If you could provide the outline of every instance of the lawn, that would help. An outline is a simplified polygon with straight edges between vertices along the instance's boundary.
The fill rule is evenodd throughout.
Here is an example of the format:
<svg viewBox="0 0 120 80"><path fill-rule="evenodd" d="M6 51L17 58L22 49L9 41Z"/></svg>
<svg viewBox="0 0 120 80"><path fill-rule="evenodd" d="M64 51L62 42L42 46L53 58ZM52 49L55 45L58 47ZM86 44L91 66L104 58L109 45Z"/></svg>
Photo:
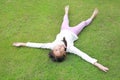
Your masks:
<svg viewBox="0 0 120 80"><path fill-rule="evenodd" d="M119 6L120 0L0 0L0 80L120 80L120 72L119 70L120 66L119 61L120 63L120 13ZM53 62L48 58L48 54L49 50L40 49L26 48L17 48L12 46L13 41L14 42L29 42L27 41L36 42L40 42L44 43L53 41L54 40L57 33L59 33L60 28L62 21L62 20L64 13L64 9L65 5L69 4L70 8L69 16L70 22L70 26L74 26L78 24L80 21L85 20L91 16L93 10L97 7L99 9L99 13L98 15L92 23L92 24L88 26L83 30L79 36L79 40L75 41L75 46L89 55L96 58L101 63L106 66L110 69L107 73L101 71L89 63L88 63L77 56L72 54L68 54L67 58L64 62L60 63Z"/></svg>

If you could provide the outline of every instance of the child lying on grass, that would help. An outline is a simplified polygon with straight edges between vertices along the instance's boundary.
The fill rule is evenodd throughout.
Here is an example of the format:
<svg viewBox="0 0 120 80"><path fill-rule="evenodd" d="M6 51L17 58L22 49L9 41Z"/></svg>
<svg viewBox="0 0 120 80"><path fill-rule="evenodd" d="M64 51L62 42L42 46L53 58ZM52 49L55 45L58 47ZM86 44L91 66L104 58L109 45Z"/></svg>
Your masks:
<svg viewBox="0 0 120 80"><path fill-rule="evenodd" d="M107 72L109 69L101 64L97 62L97 60L89 56L85 53L81 51L77 48L74 45L74 41L78 39L78 35L82 30L83 28L91 23L98 13L98 9L95 9L91 17L89 18L85 21L83 21L76 26L72 27L69 26L69 21L68 16L69 6L66 6L65 9L65 13L61 27L60 33L56 36L56 38L53 42L49 43L35 43L29 42L25 43L21 42L17 42L13 43L13 47L14 46L18 47L23 46L37 48L42 48L51 49L50 54L49 52L49 57L54 61L61 62L65 60L67 53L67 52L75 54L79 56L86 61L94 65L100 69L101 70L105 72Z"/></svg>

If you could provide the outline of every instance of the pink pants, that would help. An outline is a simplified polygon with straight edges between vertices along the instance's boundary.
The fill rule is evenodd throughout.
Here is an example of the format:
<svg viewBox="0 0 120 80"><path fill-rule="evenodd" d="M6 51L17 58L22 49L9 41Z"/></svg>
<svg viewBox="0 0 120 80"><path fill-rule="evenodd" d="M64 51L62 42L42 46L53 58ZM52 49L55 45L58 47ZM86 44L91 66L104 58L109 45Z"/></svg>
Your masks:
<svg viewBox="0 0 120 80"><path fill-rule="evenodd" d="M66 15L65 13L62 24L61 29L62 30L66 29L71 31L77 35L81 32L83 28L91 23L92 19L90 18L85 21L82 21L81 23L76 26L72 27L69 26L69 21L67 13Z"/></svg>

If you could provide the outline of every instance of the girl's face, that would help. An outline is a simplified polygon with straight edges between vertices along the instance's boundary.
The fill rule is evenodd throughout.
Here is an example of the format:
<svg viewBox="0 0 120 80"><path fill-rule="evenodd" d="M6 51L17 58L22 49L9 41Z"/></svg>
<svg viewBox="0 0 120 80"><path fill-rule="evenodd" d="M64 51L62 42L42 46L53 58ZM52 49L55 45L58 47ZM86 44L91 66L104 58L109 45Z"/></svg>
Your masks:
<svg viewBox="0 0 120 80"><path fill-rule="evenodd" d="M66 55L65 46L66 45L60 44L58 45L57 45L53 48L53 52L56 57L60 57L64 55Z"/></svg>

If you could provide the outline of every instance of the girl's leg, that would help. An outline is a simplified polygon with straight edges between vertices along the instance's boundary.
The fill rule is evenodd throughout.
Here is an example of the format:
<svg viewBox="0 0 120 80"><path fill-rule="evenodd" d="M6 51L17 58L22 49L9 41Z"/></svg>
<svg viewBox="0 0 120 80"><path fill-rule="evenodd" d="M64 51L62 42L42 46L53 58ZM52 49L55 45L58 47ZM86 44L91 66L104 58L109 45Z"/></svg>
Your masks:
<svg viewBox="0 0 120 80"><path fill-rule="evenodd" d="M81 23L74 27L71 27L71 31L75 33L77 35L81 32L84 27L88 25L92 22L92 19L91 18L87 19L89 20L83 21Z"/></svg>
<svg viewBox="0 0 120 80"><path fill-rule="evenodd" d="M69 29L69 21L68 16L69 6L66 6L65 9L65 13L61 27L61 30L65 29Z"/></svg>
<svg viewBox="0 0 120 80"><path fill-rule="evenodd" d="M91 17L85 21L82 21L81 23L74 27L71 27L71 31L73 32L77 35L81 32L84 27L90 24L97 14L98 13L98 9L95 9Z"/></svg>

